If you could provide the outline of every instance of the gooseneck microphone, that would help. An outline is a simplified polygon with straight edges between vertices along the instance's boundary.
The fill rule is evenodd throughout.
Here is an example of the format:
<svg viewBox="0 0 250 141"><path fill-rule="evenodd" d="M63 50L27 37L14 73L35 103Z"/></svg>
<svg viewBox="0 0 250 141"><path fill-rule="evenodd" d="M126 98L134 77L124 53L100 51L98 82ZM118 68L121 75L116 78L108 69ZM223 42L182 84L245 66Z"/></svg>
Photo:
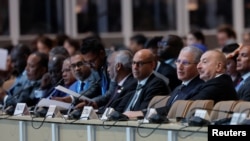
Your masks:
<svg viewBox="0 0 250 141"><path fill-rule="evenodd" d="M242 110L240 113L238 118L236 122L240 125L250 125L249 113L250 109L250 108L245 108L247 109ZM248 112L248 113L245 112L249 111ZM243 115L246 114L245 116Z"/></svg>
<svg viewBox="0 0 250 141"><path fill-rule="evenodd" d="M99 82L102 80L100 79L99 79L85 91L81 92L78 97L74 97L74 99L71 104L70 108L68 109L67 114L69 119L79 119L81 115L83 108L81 109L76 109L72 111L72 110L76 104L78 104L80 100L80 98L84 96L85 95L90 95L98 86L99 88ZM91 102L90 100L89 102Z"/></svg>
<svg viewBox="0 0 250 141"><path fill-rule="evenodd" d="M157 113L150 113L150 108L154 108L155 110L154 106L155 108L155 105L163 101L163 100L167 100L165 104L166 105L168 101L168 98L171 96L166 95L162 95L163 97L155 101L154 102L153 104L149 105L147 109L143 109L142 112L145 113L146 113L144 117L145 120L146 118L146 121L144 120L141 121L146 123L150 122L148 123L168 123L169 121L170 120L166 117L165 113L164 115ZM161 93L159 94L157 95L159 95L163 94ZM140 118L142 117L137 117Z"/></svg>
<svg viewBox="0 0 250 141"><path fill-rule="evenodd" d="M47 113L48 109L48 107L41 107L37 108L39 107L37 106L39 102L35 105L33 112L36 117L45 117ZM47 96L43 95L43 96L39 98L41 99L43 97L49 98L50 99L54 95L56 91L55 87L62 84L63 84L64 80L62 77L54 86L54 87L50 88L50 89L47 94Z"/></svg>
<svg viewBox="0 0 250 141"><path fill-rule="evenodd" d="M114 110L114 112L113 110L110 114L106 115L108 119L106 120L115 121L126 121L130 119L125 115L119 112ZM120 101L121 100L127 97L133 95L131 94L135 94L135 91L131 91L133 92L128 93L123 96L118 98L112 102L111 101L111 105L113 105ZM108 108L104 109L105 110L110 108L112 107L106 107Z"/></svg>
<svg viewBox="0 0 250 141"><path fill-rule="evenodd" d="M50 98L53 97L54 92L56 91L55 87L64 83L64 79L62 78L54 85L55 86L51 88L48 92L48 96L46 97Z"/></svg>
<svg viewBox="0 0 250 141"><path fill-rule="evenodd" d="M224 110L214 109L198 107L195 107L191 109L187 116L187 118L182 119L182 122L186 122L189 124L187 125L194 126L201 126L213 124L214 125L222 125L229 124L230 120L231 122L231 117L227 118L218 119L218 120L211 121L211 119L204 119L200 117L196 116L194 116L194 112L192 111L199 109L209 111L220 112L228 114L233 114L234 112L235 111L230 111Z"/></svg>

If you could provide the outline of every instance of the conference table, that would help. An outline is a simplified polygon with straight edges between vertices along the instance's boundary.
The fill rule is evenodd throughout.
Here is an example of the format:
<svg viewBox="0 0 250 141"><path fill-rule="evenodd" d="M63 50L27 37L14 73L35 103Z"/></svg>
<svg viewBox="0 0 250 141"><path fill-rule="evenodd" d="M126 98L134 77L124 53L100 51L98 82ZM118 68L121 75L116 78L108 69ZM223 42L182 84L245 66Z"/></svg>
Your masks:
<svg viewBox="0 0 250 141"><path fill-rule="evenodd" d="M126 121L103 121L98 119L82 120L68 120L62 117L52 118L36 118L29 116L0 116L0 135L1 141L185 141L207 141L208 127L186 126L173 120L169 123L158 124L154 123L142 124L136 120Z"/></svg>

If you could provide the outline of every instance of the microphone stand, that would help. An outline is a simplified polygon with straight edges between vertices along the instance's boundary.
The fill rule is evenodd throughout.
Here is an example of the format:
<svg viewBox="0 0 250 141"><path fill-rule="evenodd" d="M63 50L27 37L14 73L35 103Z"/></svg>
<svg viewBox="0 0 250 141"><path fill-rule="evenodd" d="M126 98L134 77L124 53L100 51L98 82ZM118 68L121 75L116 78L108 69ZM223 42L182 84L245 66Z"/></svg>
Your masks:
<svg viewBox="0 0 250 141"><path fill-rule="evenodd" d="M89 90L92 90L96 88L95 85L99 85L99 81L102 79L100 79L96 81L93 86L89 87L86 91L82 92L76 99L75 97L69 108L67 112L68 118L70 117L71 119L72 117L71 118L72 114L75 114L73 113L70 114L71 111L74 107L79 101L80 98L87 93L91 91ZM78 110L74 113L78 113L77 114L77 119L79 115L78 114L81 112L79 110L81 109Z"/></svg>

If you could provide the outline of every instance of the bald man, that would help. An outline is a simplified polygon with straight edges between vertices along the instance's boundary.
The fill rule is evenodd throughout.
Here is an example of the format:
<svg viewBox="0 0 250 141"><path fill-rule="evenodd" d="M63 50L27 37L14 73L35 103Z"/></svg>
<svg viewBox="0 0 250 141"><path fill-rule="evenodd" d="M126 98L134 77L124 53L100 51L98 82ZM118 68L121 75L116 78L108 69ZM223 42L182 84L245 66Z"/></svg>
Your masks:
<svg viewBox="0 0 250 141"><path fill-rule="evenodd" d="M149 49L143 49L136 52L133 58L132 67L132 73L134 77L137 81L137 89L135 92L131 93L131 96L127 98L124 98L122 102L120 104L116 109L120 112L126 112L123 114L128 114L130 113L128 112L141 110L147 108L148 105L150 101L154 96L159 95L167 95L170 93L167 87L167 86L163 80L154 75L153 71L155 67L154 55L152 53Z"/></svg>
<svg viewBox="0 0 250 141"><path fill-rule="evenodd" d="M237 59L237 71L240 72L242 80L236 87L237 93L240 100L250 101L250 86L249 88L250 82L250 51L250 47L249 45L245 45L240 48Z"/></svg>
<svg viewBox="0 0 250 141"><path fill-rule="evenodd" d="M196 94L193 95L196 95L190 99L192 100L198 100L209 99L214 100L215 103L226 100L238 100L237 94L234 88L234 86L232 80L230 76L226 74L226 61L227 63L225 56L221 51L215 50L212 50L205 52L202 56L198 65L197 66L198 71L200 75L200 78L206 82L201 86L199 92L198 90Z"/></svg>

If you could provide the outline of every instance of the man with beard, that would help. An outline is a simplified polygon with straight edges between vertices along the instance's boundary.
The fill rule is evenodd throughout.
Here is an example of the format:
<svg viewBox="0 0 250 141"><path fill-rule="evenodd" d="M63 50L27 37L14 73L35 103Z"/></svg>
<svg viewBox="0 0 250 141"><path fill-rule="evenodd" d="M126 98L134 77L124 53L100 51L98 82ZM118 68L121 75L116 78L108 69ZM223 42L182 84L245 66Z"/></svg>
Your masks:
<svg viewBox="0 0 250 141"><path fill-rule="evenodd" d="M89 98L93 98L101 94L101 89L100 85L95 84L97 83L93 78L92 71L88 65L84 62L83 55L80 53L78 52L73 55L72 55L70 59L71 65L71 70L73 73L73 74L77 80L77 81L70 86L69 89L72 90ZM73 101L71 100L78 100L73 97L69 96L68 96L60 98L56 97L51 98L53 99L70 103ZM76 103L77 105L77 102Z"/></svg>

